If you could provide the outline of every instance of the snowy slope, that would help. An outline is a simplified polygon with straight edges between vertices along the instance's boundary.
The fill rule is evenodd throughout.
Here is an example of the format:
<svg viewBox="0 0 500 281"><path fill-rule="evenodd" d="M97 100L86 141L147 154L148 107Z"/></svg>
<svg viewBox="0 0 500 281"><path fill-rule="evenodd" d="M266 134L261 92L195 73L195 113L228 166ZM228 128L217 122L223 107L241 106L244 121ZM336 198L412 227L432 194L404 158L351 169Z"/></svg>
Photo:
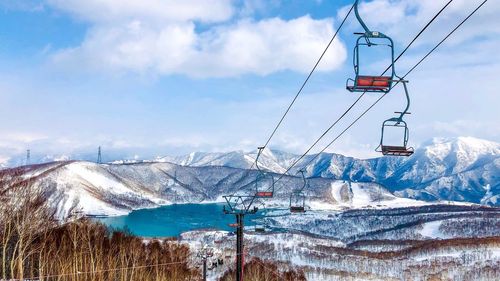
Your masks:
<svg viewBox="0 0 500 281"><path fill-rule="evenodd" d="M26 178L33 178L35 185L48 191L50 203L56 207L61 218L77 210L89 215L118 215L127 213L134 209L155 207L166 204L222 201L222 195L237 193L244 194L251 194L255 193L254 182L258 171L215 166L201 167L189 167L166 163L102 164L80 161L65 161L27 167L22 176ZM377 183L354 183L322 178L309 179L309 187L304 191L307 197L307 208L317 210L329 210L353 208L413 206L425 204L424 202L396 197ZM277 183L274 198L265 201L267 206L288 208L291 191L302 186L302 178L287 176ZM3 170L7 173L11 170Z"/></svg>
<svg viewBox="0 0 500 281"><path fill-rule="evenodd" d="M405 161L386 178L378 180L403 196L424 199L443 199L495 204L494 200L483 200L486 195L491 198L499 194L500 178L500 144L472 138L461 137L453 140L435 139L416 151L414 155Z"/></svg>

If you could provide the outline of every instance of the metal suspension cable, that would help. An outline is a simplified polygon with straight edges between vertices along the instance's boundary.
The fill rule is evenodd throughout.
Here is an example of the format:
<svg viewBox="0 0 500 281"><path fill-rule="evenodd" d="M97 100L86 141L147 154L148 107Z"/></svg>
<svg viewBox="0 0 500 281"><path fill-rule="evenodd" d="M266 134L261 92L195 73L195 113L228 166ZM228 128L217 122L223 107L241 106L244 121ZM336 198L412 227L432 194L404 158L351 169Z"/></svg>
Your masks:
<svg viewBox="0 0 500 281"><path fill-rule="evenodd" d="M324 51L315 65L313 69L304 82L296 95L282 117L263 147L267 147L267 146L288 113L290 109L295 102L297 98L319 63L333 41L354 7L355 3L354 3L342 22ZM396 58L393 63L387 67L381 75L383 75L400 59L413 44L420 36L432 23L454 0L449 0L441 9L420 31L405 48ZM314 147L318 141L331 130L359 101L366 93L365 90L355 101L328 129L313 145ZM251 170L255 164L254 162L250 168ZM306 152L307 154L310 149Z"/></svg>
<svg viewBox="0 0 500 281"><path fill-rule="evenodd" d="M392 64L387 67L382 75L384 75L394 64L396 62L400 59L413 44L420 36L434 21L454 0L449 0L439 11L439 12L435 14L433 18L426 24L412 40L405 48L397 57Z"/></svg>
<svg viewBox="0 0 500 281"><path fill-rule="evenodd" d="M448 34L420 60L403 76L401 80L405 78L412 72L431 54L440 46L454 33L473 15L489 0L485 0L477 7ZM339 138L356 123L369 111L389 93L385 93L379 98L359 116L347 127L338 135L326 146L317 154L310 160L307 162L305 166L309 165L313 161ZM288 171L295 165L299 162L295 160L293 164L286 170ZM280 180L286 173L285 171L276 181L276 182ZM399 81L391 87L391 89L398 85ZM303 155L299 160L303 158L306 155Z"/></svg>
<svg viewBox="0 0 500 281"><path fill-rule="evenodd" d="M263 147L266 148L269 143L282 123L297 99L308 82L310 78L314 72L337 36L341 28L342 28L348 17L351 13L355 5L353 4L334 34L324 50L317 61L312 69L304 81L296 94L282 116L265 143ZM252 165L251 168L252 169L254 165Z"/></svg>
<svg viewBox="0 0 500 281"><path fill-rule="evenodd" d="M314 148L319 141L325 137L327 133L331 131L336 125L352 108L366 93L365 90L358 98L338 119L333 122L331 126L320 135L316 140L299 158L295 160L287 170L282 174L280 176L276 181L278 181L286 174L301 160ZM417 34L397 57L384 71L381 75L384 75L406 52L423 33L439 16L454 0L449 0L433 17ZM399 83L398 81L391 89ZM384 96L388 93L386 93L382 96Z"/></svg>

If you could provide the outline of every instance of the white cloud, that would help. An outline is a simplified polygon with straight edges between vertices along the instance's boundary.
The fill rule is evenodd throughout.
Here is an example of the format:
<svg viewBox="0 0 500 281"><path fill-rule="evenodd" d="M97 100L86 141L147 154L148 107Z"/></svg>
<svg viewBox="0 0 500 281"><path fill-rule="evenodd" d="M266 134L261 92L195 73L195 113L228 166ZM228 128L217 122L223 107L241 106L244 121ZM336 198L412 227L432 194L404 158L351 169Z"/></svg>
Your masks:
<svg viewBox="0 0 500 281"><path fill-rule="evenodd" d="M150 0L151 4L135 1L127 1L116 6L115 1L66 1L52 0L51 3L64 11L68 11L88 20L92 23L82 43L77 47L56 51L53 56L53 61L60 65L78 68L88 68L92 71L98 70L159 75L182 74L194 77L223 77L250 74L264 75L285 70L308 72L321 53L333 34L333 19L314 20L309 16L288 20L277 18L270 18L257 21L247 18L231 21L226 21L232 13L227 11L235 8L230 6L228 1L209 1L215 4L209 9L200 8L205 1L176 1L175 5L194 7L193 11L181 9L178 13L169 12L173 1ZM333 70L339 67L346 58L346 50L340 40L336 40L318 70ZM216 24L206 25L202 32L197 29L197 20L206 21L223 21ZM210 10L218 11L215 16Z"/></svg>
<svg viewBox="0 0 500 281"><path fill-rule="evenodd" d="M332 20L314 20L306 16L288 21L276 18L259 21L243 20L233 25L218 27L200 34L196 33L194 23L183 23L171 24L159 29L139 21L135 21L123 26L98 26L91 29L82 45L75 48L63 50L55 54L54 59L57 63L69 63L79 67L87 65L94 69L101 69L159 74L182 74L201 77L235 76L247 73L263 75L279 71L290 70L307 72L328 42L333 32ZM346 57L345 46L337 39L318 69L323 70L333 70L340 66Z"/></svg>
<svg viewBox="0 0 500 281"><path fill-rule="evenodd" d="M99 26L91 29L81 46L57 52L53 59L59 63L69 63L79 67L84 66L89 67L93 70L99 69L110 70L130 70L138 72L143 72L151 70L165 72L175 69L186 63L186 59L190 56L197 39L194 33L194 27L193 23L179 24L171 24L159 30L151 29L138 20L123 26Z"/></svg>
<svg viewBox="0 0 500 281"><path fill-rule="evenodd" d="M212 32L202 35L201 51L197 54L199 58L191 61L200 61L201 65L205 64L200 74L209 73L223 75L236 75L248 72L263 75L284 70L292 70L302 72L308 72L330 39L333 33L332 20L314 20L307 16L299 18L287 21L277 18L268 19L256 22L249 20L243 20L234 25L217 28ZM346 49L337 39L318 69L323 70L333 70L340 66L346 57ZM195 68L188 71L195 72Z"/></svg>
<svg viewBox="0 0 500 281"><path fill-rule="evenodd" d="M194 20L204 22L213 22L224 21L232 17L234 10L231 0L184 0L180 1L172 0L87 0L83 1L79 0L48 0L49 4L59 9L70 13L84 20L97 23L108 23L127 22L137 20L148 20L152 22L163 24L166 22L179 21L187 21Z"/></svg>

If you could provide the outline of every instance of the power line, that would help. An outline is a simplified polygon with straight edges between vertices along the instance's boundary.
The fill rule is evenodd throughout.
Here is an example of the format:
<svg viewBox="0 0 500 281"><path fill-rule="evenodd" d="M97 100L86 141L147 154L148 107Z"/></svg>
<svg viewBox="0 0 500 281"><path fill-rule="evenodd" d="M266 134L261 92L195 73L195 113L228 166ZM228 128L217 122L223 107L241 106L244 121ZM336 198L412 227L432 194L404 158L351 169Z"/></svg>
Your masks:
<svg viewBox="0 0 500 281"><path fill-rule="evenodd" d="M338 119L333 122L331 126L324 131L320 136L299 158L295 160L289 168L282 174L280 176L277 180L278 181L286 174L301 160L314 148L319 141L325 137L327 133L331 131L336 125L352 108L366 93L365 90L358 98ZM438 17L449 5L454 0L450 0L450 1L446 3L420 31L417 34L397 57L384 71L381 75L384 75L406 52L413 44L423 33ZM386 93L382 96L384 96L388 93ZM390 88L392 89L395 85Z"/></svg>
<svg viewBox="0 0 500 281"><path fill-rule="evenodd" d="M485 0L474 10L448 34L434 47L416 64L403 76L401 80L405 78L414 70L431 54L443 43L457 30L473 15L489 0ZM349 129L356 123L369 111L382 99L389 93L385 93L379 98L359 116L346 128L338 135L325 147L309 161L305 166L309 165L315 159L329 147ZM295 165L299 162L298 161L294 161L291 166L287 170L287 172ZM284 176L286 172L278 178L276 182L280 180ZM391 87L391 89L398 85L399 81ZM306 156L304 155L299 158L299 160Z"/></svg>
<svg viewBox="0 0 500 281"><path fill-rule="evenodd" d="M61 277L78 275L93 274L100 273L117 271L131 269L139 269L156 267L160 267L169 265L186 264L186 262L171 262L169 263L158 264L146 265L138 266L124 267L107 269L92 271L87 271L83 272L79 271L70 273L58 274L41 276L37 277L31 277L28 279L33 280L40 280L40 279ZM23 281L20 279L8 279L11 281Z"/></svg>
<svg viewBox="0 0 500 281"><path fill-rule="evenodd" d="M274 183L274 184L284 177L288 172L293 167L320 141L338 122L366 93L366 90L358 99L354 104L349 107L347 111L331 125L309 149L299 158L282 174L280 176ZM391 86L390 90L391 90L402 80L408 75L450 36L478 10L487 0L486 0L477 8L449 34L435 47L427 54L409 71L394 85ZM338 139L372 108L384 97L391 91L388 91L384 94L373 104L366 110L357 118L332 141L319 153L314 156L308 163L310 163L315 159ZM389 68L398 60L402 57L402 56L410 47L415 41L430 25L442 12L453 0L450 0L422 29L408 45L392 64ZM276 190L273 184L273 192L276 192ZM276 130L278 128L274 128L273 135ZM267 146L270 139L266 143ZM284 116L278 125L280 124Z"/></svg>
<svg viewBox="0 0 500 281"><path fill-rule="evenodd" d="M269 143L284 120L286 116L302 91L319 64L331 45L337 36L340 30L346 21L353 9L355 4L353 4L334 34L324 50L312 69L301 86L284 113L269 137L268 138L263 147L266 148ZM252 169L253 165L249 168Z"/></svg>
<svg viewBox="0 0 500 281"><path fill-rule="evenodd" d="M454 0L450 0L450 1L446 3L434 17L426 24L412 40L405 48L397 57L392 64L388 66L382 75L384 75L394 64L396 62L400 59L413 44L420 36L434 21Z"/></svg>

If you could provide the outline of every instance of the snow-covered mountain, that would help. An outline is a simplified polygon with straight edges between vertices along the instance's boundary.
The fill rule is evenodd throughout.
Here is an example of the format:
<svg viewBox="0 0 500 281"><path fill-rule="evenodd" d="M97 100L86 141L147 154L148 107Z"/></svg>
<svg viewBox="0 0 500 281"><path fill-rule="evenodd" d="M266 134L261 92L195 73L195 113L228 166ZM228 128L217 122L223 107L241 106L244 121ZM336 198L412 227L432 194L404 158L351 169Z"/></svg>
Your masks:
<svg viewBox="0 0 500 281"><path fill-rule="evenodd" d="M470 137L459 137L451 139L436 138L421 145L411 157L383 157L371 159L358 159L332 153L323 153L319 155L308 155L298 162L295 168L289 172L293 175L300 169L306 169L308 177L319 177L360 182L374 182L382 184L388 189L401 196L423 200L446 200L463 201L500 206L500 144ZM250 168L255 160L256 153L232 152L228 153L193 153L187 156L164 159L181 165L194 166L205 166L209 165L242 168ZM260 158L261 167L280 174L300 157L299 156L274 150L267 149Z"/></svg>
<svg viewBox="0 0 500 281"><path fill-rule="evenodd" d="M156 207L160 205L175 203L190 203L223 201L222 195L237 194L254 194L257 171L253 170L216 166L194 167L182 166L169 163L101 164L80 161L62 161L2 170L0 176L15 174L31 179L35 186L44 190L51 205L56 207L60 218L67 217L71 212L80 211L89 215L116 215L125 214L135 209ZM338 180L322 178L309 179L309 186L305 192L307 199L306 204L308 209L323 210L354 208L377 208L427 205L426 202L397 197L377 183L354 183ZM290 196L293 190L302 186L302 178L286 176L275 185L275 196L271 199L266 199L265 206L288 207Z"/></svg>
<svg viewBox="0 0 500 281"><path fill-rule="evenodd" d="M418 198L444 198L451 200L466 201L496 205L500 204L498 197L500 189L500 144L471 138L458 138L452 141L437 139L417 150L413 156L405 161L384 180L379 181L403 196Z"/></svg>
<svg viewBox="0 0 500 281"><path fill-rule="evenodd" d="M196 167L207 166L223 166L244 169L250 169L254 165L257 154L256 150L248 153L241 151L233 151L226 153L217 153L195 152L189 154L189 155L174 157L163 157L155 159L155 161L164 162L170 162L185 166L192 166ZM259 158L259 166L263 169L277 173L281 173L285 172L287 167L291 165L298 157L297 155L276 150L271 150L266 148Z"/></svg>
<svg viewBox="0 0 500 281"><path fill-rule="evenodd" d="M288 173L295 176L299 169L305 168L308 177L351 182L370 182L380 184L397 196L427 201L444 200L461 201L500 206L500 144L469 137L461 137L450 139L436 138L421 145L411 157L382 157L370 159L359 159L331 153L323 153L319 155L307 155ZM179 157L163 157L147 161L115 161L113 165L94 165L88 162L75 162L96 173L104 173L103 177L115 179L114 175L118 174L127 179L128 184L137 178L128 179L133 175L144 173L147 169L158 178L162 178L163 182L159 180L151 185L148 178L142 183L136 183L132 185L157 192L166 187L165 179L156 174L161 174L156 167L163 166L162 170L175 166L176 172L197 170L197 177L211 177L218 171L238 171L239 179L249 185L255 177L256 170L248 171L252 166L257 155L253 152L234 151L226 153L207 153L197 152ZM259 159L259 166L266 170L276 173L283 173L300 156L267 148ZM191 200L217 200L217 196L222 195L221 190L213 194L208 185L214 182L180 181L189 192L197 184L199 189L208 188L207 190L190 193ZM66 174L61 174L59 182L72 181L77 176L77 183L88 180L89 174L85 174L81 171L70 171ZM155 193L151 198L146 195L141 200L149 200L153 205L158 204L157 199L162 197ZM125 204L125 209L132 208L137 205L144 205L133 201ZM175 172L170 172L170 177L175 177ZM228 186L225 190L236 187ZM73 165L59 169L64 170ZM65 186L73 186L70 182Z"/></svg>

